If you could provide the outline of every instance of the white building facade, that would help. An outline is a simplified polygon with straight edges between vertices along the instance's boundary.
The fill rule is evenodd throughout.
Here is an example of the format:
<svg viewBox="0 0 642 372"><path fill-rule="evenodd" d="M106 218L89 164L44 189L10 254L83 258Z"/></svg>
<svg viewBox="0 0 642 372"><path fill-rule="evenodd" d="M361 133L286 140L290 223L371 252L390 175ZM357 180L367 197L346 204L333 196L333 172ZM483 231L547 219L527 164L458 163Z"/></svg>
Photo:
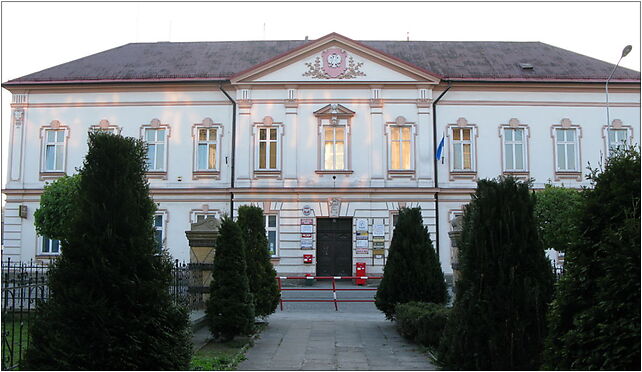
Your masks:
<svg viewBox="0 0 642 372"><path fill-rule="evenodd" d="M353 275L356 263L366 262L368 274L382 273L399 207L420 207L445 273L452 273L449 235L451 220L469 200L478 179L509 175L534 179L533 188L541 188L547 183L576 187L586 185L587 164L596 167L610 147L622 141L632 145L640 143L640 74L625 69L609 83L610 126L606 122L604 82L612 65L574 54L600 66L606 74L594 72L578 76L538 74L538 63L515 66L521 77L489 65L483 73L454 74L430 63L438 72L389 52L398 42L388 42L388 52L334 33L314 41L302 42L268 58L242 62L217 76L195 76L181 72L190 54L177 59L177 72L167 76L88 76L74 70L83 68L76 61L2 84L13 96L11 132L7 183L3 238L3 260L48 260L61 252L57 242L36 235L33 216L45 183L76 172L86 154L88 134L90 130L107 130L147 141L150 191L158 209L154 223L163 248L178 260L189 260L190 252L185 233L193 222L210 215L219 217L247 204L263 208L274 266L280 274ZM100 63L119 64L120 58L104 58ZM141 48L145 45L130 44L121 48ZM176 42L153 46L168 48ZM436 149L444 137L443 151ZM459 60L464 65L475 63Z"/></svg>

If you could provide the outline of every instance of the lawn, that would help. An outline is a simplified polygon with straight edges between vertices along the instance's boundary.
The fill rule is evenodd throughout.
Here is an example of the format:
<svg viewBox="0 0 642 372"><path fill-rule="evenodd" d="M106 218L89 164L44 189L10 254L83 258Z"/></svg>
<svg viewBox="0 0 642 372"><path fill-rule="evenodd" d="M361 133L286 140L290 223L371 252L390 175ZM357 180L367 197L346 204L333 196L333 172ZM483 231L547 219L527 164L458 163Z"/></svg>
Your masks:
<svg viewBox="0 0 642 372"><path fill-rule="evenodd" d="M194 353L190 367L191 370L223 370L227 371L236 370L239 363L245 360L245 353L247 349L253 345L253 340L252 336L237 336L232 341L223 342L212 340ZM256 333L260 333L265 328L266 324L262 323L257 325Z"/></svg>
<svg viewBox="0 0 642 372"><path fill-rule="evenodd" d="M24 355L28 344L28 330L29 320L27 316L23 316L22 323L19 318L13 319L11 315L5 315L6 319L2 319L2 368L4 369L11 368L19 363L21 354Z"/></svg>

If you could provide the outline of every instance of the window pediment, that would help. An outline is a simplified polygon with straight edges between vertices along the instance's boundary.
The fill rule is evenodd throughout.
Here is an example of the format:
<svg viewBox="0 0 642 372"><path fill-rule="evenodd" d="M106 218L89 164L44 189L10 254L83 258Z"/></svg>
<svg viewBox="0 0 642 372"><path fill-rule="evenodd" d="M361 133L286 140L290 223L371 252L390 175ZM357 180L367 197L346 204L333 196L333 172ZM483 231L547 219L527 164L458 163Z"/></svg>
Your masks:
<svg viewBox="0 0 642 372"><path fill-rule="evenodd" d="M355 115L355 112L351 110L340 104L329 104L318 110L314 112L314 115L318 117L340 117L344 118L347 117L351 117Z"/></svg>

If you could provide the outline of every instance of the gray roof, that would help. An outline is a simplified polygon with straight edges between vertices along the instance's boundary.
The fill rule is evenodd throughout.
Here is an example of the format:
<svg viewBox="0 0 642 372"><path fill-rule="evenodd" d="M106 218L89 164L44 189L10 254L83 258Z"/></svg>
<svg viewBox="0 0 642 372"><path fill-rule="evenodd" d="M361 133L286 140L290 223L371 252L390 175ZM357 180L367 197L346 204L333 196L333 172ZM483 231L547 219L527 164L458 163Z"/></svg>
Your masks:
<svg viewBox="0 0 642 372"><path fill-rule="evenodd" d="M122 80L152 80L156 81L179 80L226 80L236 74L312 41L293 40L289 41L169 42L147 43L131 43L11 80L3 84L7 86L35 83L88 82ZM563 49L539 42L470 42L434 41L361 41L360 43L450 80L543 81L604 81L615 65ZM613 77L613 81L640 81L640 72L619 67ZM531 63L533 70L521 69L519 63Z"/></svg>

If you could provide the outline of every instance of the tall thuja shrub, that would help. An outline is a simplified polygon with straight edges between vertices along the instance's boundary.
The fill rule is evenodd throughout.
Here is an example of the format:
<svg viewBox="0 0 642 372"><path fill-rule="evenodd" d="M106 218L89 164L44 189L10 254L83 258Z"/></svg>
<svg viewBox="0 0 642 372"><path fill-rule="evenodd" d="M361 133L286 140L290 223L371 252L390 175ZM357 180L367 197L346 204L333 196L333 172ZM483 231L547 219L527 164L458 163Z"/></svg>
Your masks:
<svg viewBox="0 0 642 372"><path fill-rule="evenodd" d="M440 345L439 360L449 369L480 370L535 369L539 368L546 328L545 316L547 304L552 294L553 273L538 237L533 211L534 198L529 191L529 185L509 177L496 180L481 180L470 204L465 208L463 229L458 243L462 276L457 282L457 296Z"/></svg>
<svg viewBox="0 0 642 372"><path fill-rule="evenodd" d="M254 206L240 206L238 212L238 218L237 222L243 234L245 246L247 269L247 274L249 282L249 287L252 294L254 303L255 315L263 317L270 315L275 311L279 301L280 293L276 280L276 272L270 260L271 256L268 247L268 241L266 236L265 219L261 208Z"/></svg>
<svg viewBox="0 0 642 372"><path fill-rule="evenodd" d="M50 294L49 300L38 304L34 323L30 326L31 341L25 357L25 369L68 370L101 370L107 368L117 370L173 370L187 368L191 357L191 345L187 312L173 303L169 290L171 279L171 262L167 256L156 254L152 224L154 204L150 197L145 174L146 146L141 140L102 133L89 135L89 149L83 164L77 196L75 213L71 214L70 234L62 240L62 254L50 268L48 279Z"/></svg>
<svg viewBox="0 0 642 372"><path fill-rule="evenodd" d="M211 333L216 337L221 337L226 340L232 340L235 336L252 333L254 323L254 312L252 296L250 292L246 270L245 248L241 230L235 222L226 216L222 221L219 230L219 235L216 242L216 251L210 287L210 297L207 303L206 313Z"/></svg>
<svg viewBox="0 0 642 372"><path fill-rule="evenodd" d="M421 209L417 208L402 208L399 213L398 221L394 230L387 261L384 270L384 275L376 293L375 302L376 307L384 313L388 319L394 319L395 308L397 304L413 301L439 303L445 303L448 298L446 287L442 270L427 229L423 224Z"/></svg>
<svg viewBox="0 0 642 372"><path fill-rule="evenodd" d="M547 339L544 368L566 370L570 369L587 370L640 370L640 304L640 168L641 164L639 149L629 148L615 151L607 161L603 171L593 170L589 176L594 187L584 191L584 204L581 215L579 240L570 245L566 252L565 273L559 282L549 316L549 335Z"/></svg>

